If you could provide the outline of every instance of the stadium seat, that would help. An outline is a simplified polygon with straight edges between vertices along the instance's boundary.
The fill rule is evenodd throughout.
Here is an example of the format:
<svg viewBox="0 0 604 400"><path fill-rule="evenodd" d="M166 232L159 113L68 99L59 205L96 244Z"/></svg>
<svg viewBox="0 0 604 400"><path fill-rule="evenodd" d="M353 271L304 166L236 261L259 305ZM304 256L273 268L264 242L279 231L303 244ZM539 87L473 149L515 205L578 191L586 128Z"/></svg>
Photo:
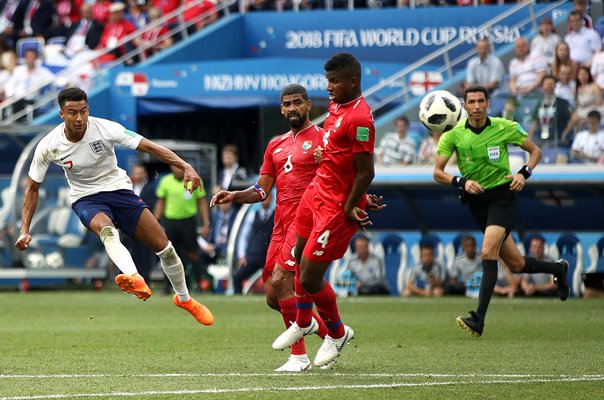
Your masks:
<svg viewBox="0 0 604 400"><path fill-rule="evenodd" d="M389 287L393 296L397 296L401 294L404 289L407 266L407 247L403 238L395 234L389 234L382 239L382 245L384 253L383 259L386 271L386 276Z"/></svg>
<svg viewBox="0 0 604 400"><path fill-rule="evenodd" d="M18 61L20 64L24 63L24 54L26 50L33 49L37 51L38 55L38 60L43 63L44 59L44 39L36 37L30 37L17 40L16 47L16 52Z"/></svg>
<svg viewBox="0 0 604 400"><path fill-rule="evenodd" d="M562 234L558 239L555 246L551 246L549 253L554 259L563 258L569 262L569 269L567 275L567 277L571 291L571 296L581 297L581 295L583 267L583 248L577 236L573 234Z"/></svg>
<svg viewBox="0 0 604 400"><path fill-rule="evenodd" d="M38 219L36 224L32 224L32 232L39 232L32 234L31 247L46 249L69 248L78 247L82 242L87 231L81 223L70 207L62 206L50 209L44 214L45 209L41 214L42 218ZM45 226L41 225L45 222Z"/></svg>
<svg viewBox="0 0 604 400"><path fill-rule="evenodd" d="M604 26L604 15L602 16L601 16L596 20L595 27L600 27Z"/></svg>
<svg viewBox="0 0 604 400"><path fill-rule="evenodd" d="M602 236L597 242L588 249L588 253L590 262L589 266L585 270L586 273L604 272L604 236Z"/></svg>

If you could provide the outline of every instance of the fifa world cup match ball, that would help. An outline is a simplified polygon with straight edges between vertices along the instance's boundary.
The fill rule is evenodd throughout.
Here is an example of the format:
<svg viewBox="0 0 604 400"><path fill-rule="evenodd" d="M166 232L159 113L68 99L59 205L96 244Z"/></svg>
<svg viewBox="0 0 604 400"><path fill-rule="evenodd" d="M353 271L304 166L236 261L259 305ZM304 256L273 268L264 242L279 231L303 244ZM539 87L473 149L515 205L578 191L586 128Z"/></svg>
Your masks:
<svg viewBox="0 0 604 400"><path fill-rule="evenodd" d="M427 93L420 103L419 110L419 119L428 130L440 133L446 132L454 127L460 119L462 111L462 107L458 98L446 90L437 90Z"/></svg>

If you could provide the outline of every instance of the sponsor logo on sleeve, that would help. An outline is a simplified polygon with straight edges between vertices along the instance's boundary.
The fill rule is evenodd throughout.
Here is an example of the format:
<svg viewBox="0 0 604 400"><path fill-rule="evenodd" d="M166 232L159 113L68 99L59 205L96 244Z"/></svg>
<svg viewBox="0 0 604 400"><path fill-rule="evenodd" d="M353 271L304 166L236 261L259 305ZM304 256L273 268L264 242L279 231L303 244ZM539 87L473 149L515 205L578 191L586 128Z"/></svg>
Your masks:
<svg viewBox="0 0 604 400"><path fill-rule="evenodd" d="M365 127L357 127L356 135L356 139L359 141L364 142L368 142L369 140L369 132L370 134L369 128Z"/></svg>

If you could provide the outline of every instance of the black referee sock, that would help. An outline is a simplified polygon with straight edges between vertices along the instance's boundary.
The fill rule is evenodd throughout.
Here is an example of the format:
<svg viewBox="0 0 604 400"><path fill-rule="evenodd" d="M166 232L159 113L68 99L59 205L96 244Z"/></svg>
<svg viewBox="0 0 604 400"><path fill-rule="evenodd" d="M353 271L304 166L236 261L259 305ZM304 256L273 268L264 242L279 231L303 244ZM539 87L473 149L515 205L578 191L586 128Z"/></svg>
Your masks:
<svg viewBox="0 0 604 400"><path fill-rule="evenodd" d="M561 264L553 262L542 261L532 257L524 256L525 264L524 268L522 272L531 274L536 273L547 273L555 275L559 275L563 272L563 268Z"/></svg>
<svg viewBox="0 0 604 400"><path fill-rule="evenodd" d="M478 306L476 312L482 319L484 321L489 303L492 296L497 281L498 269L498 264L497 260L482 260L483 271L478 300Z"/></svg>

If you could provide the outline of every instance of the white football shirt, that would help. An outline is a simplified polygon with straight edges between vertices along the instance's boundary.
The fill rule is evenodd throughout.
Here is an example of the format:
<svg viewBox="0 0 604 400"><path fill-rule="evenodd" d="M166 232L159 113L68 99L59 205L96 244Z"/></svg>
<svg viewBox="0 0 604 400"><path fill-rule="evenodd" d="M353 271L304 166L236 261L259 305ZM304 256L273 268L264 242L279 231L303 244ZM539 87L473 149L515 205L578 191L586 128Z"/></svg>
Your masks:
<svg viewBox="0 0 604 400"><path fill-rule="evenodd" d="M88 126L82 140L76 143L68 141L64 132L65 124L62 123L41 139L36 148L29 172L30 178L39 183L43 181L50 163L54 163L62 167L70 187L70 201L73 203L82 197L102 192L124 189L132 189L132 183L125 170L118 167L114 147L119 144L131 149L136 149L143 137L135 132L128 130L118 123L101 118L89 117Z"/></svg>

